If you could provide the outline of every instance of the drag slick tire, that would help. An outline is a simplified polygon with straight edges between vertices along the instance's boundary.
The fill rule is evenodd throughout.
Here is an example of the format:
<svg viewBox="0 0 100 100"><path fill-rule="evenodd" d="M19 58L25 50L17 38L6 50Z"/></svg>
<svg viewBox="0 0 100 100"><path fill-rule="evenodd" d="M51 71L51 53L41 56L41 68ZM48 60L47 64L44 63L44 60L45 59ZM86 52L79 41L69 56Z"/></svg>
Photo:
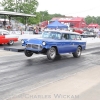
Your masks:
<svg viewBox="0 0 100 100"><path fill-rule="evenodd" d="M31 57L33 54L33 52L28 50L25 50L24 52L27 57Z"/></svg>
<svg viewBox="0 0 100 100"><path fill-rule="evenodd" d="M47 58L50 60L55 60L57 52L55 48L54 47L50 47L52 48L48 49L47 54Z"/></svg>
<svg viewBox="0 0 100 100"><path fill-rule="evenodd" d="M13 45L14 43L13 39L12 41L11 39L8 44L9 45Z"/></svg>
<svg viewBox="0 0 100 100"><path fill-rule="evenodd" d="M76 52L73 53L73 57L78 58L81 56L81 51L82 53L81 47L78 47L76 51Z"/></svg>

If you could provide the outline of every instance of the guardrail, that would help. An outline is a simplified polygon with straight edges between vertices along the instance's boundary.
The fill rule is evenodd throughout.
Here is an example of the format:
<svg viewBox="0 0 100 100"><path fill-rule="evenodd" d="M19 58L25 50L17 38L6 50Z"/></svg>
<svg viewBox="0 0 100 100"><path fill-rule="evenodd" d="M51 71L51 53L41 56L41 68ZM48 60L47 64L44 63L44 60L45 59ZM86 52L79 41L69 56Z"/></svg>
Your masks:
<svg viewBox="0 0 100 100"><path fill-rule="evenodd" d="M81 34L82 39L83 38L87 38L94 37L95 39L96 35L92 34L94 35L88 34Z"/></svg>

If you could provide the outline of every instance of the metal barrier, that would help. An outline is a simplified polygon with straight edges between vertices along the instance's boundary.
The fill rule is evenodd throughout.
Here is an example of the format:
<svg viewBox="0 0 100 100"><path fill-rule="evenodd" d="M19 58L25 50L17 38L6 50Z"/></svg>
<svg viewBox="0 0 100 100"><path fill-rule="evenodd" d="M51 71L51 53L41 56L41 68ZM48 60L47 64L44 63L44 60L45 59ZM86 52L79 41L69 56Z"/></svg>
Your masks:
<svg viewBox="0 0 100 100"><path fill-rule="evenodd" d="M32 35L33 33L33 31L10 31L10 34L17 35L29 35L27 34Z"/></svg>

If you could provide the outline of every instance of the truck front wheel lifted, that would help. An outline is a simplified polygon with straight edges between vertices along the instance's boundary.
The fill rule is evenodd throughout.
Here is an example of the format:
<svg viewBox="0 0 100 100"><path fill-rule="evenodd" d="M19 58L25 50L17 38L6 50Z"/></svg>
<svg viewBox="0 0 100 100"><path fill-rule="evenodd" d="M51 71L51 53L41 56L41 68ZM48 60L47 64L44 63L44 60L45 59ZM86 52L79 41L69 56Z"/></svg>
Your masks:
<svg viewBox="0 0 100 100"><path fill-rule="evenodd" d="M25 50L24 52L27 57L31 57L33 54L33 52L28 50Z"/></svg>

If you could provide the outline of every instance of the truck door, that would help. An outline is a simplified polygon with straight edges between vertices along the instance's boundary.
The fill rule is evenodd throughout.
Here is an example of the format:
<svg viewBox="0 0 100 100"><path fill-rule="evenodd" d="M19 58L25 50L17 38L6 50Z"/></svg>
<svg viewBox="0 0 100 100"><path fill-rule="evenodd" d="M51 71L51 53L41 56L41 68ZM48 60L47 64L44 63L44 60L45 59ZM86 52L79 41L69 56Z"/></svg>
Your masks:
<svg viewBox="0 0 100 100"><path fill-rule="evenodd" d="M77 38L76 34L70 34L70 37L71 41L70 45L72 49L72 52L75 52L79 43L78 41L80 40L77 40Z"/></svg>
<svg viewBox="0 0 100 100"><path fill-rule="evenodd" d="M71 49L71 44L70 35L67 33L63 33L62 36L62 45L63 47L62 48L64 53L69 53L70 52L72 48Z"/></svg>

